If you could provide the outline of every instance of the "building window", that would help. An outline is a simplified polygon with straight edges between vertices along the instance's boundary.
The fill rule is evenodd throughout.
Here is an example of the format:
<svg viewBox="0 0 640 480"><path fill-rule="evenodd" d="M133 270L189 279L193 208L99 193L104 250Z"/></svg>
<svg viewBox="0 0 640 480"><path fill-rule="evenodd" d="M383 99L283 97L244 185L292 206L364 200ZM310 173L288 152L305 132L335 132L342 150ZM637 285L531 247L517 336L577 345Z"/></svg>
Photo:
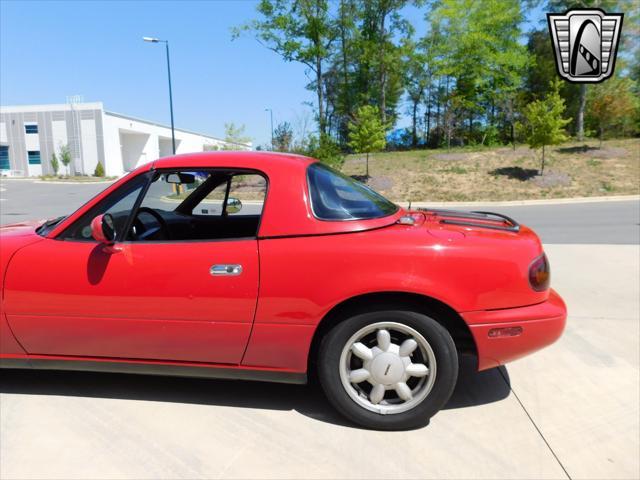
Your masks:
<svg viewBox="0 0 640 480"><path fill-rule="evenodd" d="M41 164L40 151L28 151L28 161L29 165L39 165Z"/></svg>
<svg viewBox="0 0 640 480"><path fill-rule="evenodd" d="M0 146L0 170L10 170L9 153L9 147L7 146Z"/></svg>
<svg viewBox="0 0 640 480"><path fill-rule="evenodd" d="M38 125L36 124L26 124L25 127L25 133L28 134L37 134L38 132Z"/></svg>

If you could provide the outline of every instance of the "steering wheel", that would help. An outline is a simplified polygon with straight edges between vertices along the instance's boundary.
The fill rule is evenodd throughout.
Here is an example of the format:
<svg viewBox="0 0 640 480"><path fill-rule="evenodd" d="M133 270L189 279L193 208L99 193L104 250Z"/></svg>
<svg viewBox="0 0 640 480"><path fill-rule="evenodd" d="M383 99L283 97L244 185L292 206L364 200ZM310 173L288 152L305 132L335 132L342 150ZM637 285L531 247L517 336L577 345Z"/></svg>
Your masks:
<svg viewBox="0 0 640 480"><path fill-rule="evenodd" d="M165 239L170 239L169 229L167 224L163 217L156 211L148 207L140 207L137 213L133 224L134 238L136 240L146 240L160 231ZM157 222L159 226L155 227L147 228L139 218L142 213L146 213L152 216Z"/></svg>

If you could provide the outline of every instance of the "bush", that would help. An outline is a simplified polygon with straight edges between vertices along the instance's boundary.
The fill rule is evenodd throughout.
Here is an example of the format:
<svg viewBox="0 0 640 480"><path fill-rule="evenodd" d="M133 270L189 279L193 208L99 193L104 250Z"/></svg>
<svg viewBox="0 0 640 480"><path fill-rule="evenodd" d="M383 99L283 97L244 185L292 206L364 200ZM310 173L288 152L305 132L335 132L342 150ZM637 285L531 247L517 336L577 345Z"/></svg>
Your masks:
<svg viewBox="0 0 640 480"><path fill-rule="evenodd" d="M499 137L500 133L498 129L495 125L488 125L483 129L482 134L481 144L491 147L496 146L501 144Z"/></svg>
<svg viewBox="0 0 640 480"><path fill-rule="evenodd" d="M105 173L103 165L99 162L98 162L95 169L94 174L94 176L99 177L104 177L105 175Z"/></svg>
<svg viewBox="0 0 640 480"><path fill-rule="evenodd" d="M324 134L319 137L313 136L309 138L307 146L303 154L317 159L333 168L338 169L341 167L344 161L344 157L337 142L328 135Z"/></svg>

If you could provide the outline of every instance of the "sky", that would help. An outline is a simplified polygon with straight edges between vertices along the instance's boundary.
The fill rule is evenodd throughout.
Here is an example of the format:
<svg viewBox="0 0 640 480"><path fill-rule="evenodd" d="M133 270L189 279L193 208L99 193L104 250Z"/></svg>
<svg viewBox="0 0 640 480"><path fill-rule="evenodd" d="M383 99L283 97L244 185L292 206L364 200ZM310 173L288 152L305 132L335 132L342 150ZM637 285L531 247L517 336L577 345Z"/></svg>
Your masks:
<svg viewBox="0 0 640 480"><path fill-rule="evenodd" d="M169 40L175 120L176 127L219 137L224 137L224 124L228 122L245 125L247 134L255 145L268 145L270 137L269 108L273 109L274 124L288 120L297 131L306 123L313 129L312 109L308 104L315 96L305 88L308 78L303 65L283 61L279 56L258 43L249 33L232 41L231 29L256 18L256 0L151 1L64 1L0 0L0 105L16 105L65 103L68 96L82 95L86 102L103 101L106 110L162 123L169 124L168 90L164 45L143 42L142 36L151 36ZM425 30L424 11L411 6L404 12L419 34ZM530 16L530 23L542 17L542 11L533 11ZM404 118L398 123L405 126L408 120Z"/></svg>

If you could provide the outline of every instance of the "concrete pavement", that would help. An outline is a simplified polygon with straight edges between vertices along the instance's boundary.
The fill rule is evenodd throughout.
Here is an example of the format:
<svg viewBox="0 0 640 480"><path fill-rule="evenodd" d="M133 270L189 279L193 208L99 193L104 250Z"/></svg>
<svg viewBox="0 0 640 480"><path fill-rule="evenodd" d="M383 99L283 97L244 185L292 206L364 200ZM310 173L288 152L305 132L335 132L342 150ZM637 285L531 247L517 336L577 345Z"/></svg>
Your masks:
<svg viewBox="0 0 640 480"><path fill-rule="evenodd" d="M640 260L638 245L546 245L553 272L553 284L569 304L570 317L565 335L553 346L503 368L476 374L467 362L450 404L425 428L409 432L373 432L352 427L333 412L315 387L103 374L3 371L0 392L0 478L569 478L640 478L639 348Z"/></svg>
<svg viewBox="0 0 640 480"><path fill-rule="evenodd" d="M550 245L546 247L552 267L552 283L565 298L570 314L565 335L554 346L508 366L513 390L553 450L572 478L640 478L640 250L639 246L579 245Z"/></svg>

